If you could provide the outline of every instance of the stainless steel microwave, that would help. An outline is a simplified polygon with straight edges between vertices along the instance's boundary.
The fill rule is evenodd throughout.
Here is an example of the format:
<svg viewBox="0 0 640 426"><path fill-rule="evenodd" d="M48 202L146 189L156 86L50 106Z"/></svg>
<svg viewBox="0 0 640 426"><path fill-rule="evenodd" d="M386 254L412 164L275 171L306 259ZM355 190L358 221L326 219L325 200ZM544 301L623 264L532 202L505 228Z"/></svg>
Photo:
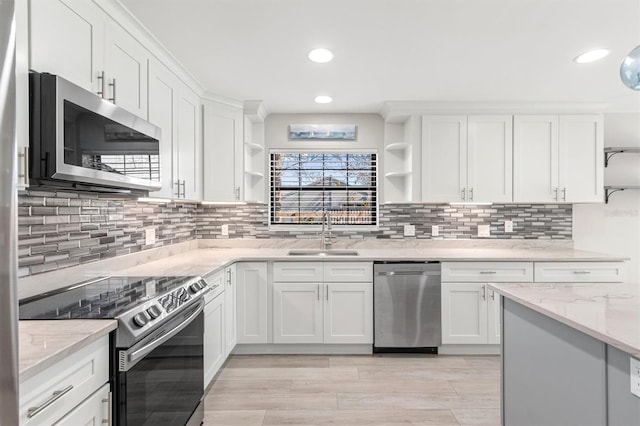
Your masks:
<svg viewBox="0 0 640 426"><path fill-rule="evenodd" d="M160 129L139 117L60 77L51 74L31 72L30 80L30 182L44 185L63 186L86 190L143 193L160 189Z"/></svg>

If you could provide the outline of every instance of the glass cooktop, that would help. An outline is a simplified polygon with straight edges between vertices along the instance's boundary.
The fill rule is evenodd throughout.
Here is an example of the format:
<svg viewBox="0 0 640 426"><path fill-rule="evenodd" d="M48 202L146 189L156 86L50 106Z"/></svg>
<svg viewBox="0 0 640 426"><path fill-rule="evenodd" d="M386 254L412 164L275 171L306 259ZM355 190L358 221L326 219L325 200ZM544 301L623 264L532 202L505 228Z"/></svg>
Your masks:
<svg viewBox="0 0 640 426"><path fill-rule="evenodd" d="M164 276L162 277L113 277L99 278L56 291L21 300L19 304L19 316L20 320L35 319L111 319L151 299L161 295L181 286L194 277L182 277Z"/></svg>

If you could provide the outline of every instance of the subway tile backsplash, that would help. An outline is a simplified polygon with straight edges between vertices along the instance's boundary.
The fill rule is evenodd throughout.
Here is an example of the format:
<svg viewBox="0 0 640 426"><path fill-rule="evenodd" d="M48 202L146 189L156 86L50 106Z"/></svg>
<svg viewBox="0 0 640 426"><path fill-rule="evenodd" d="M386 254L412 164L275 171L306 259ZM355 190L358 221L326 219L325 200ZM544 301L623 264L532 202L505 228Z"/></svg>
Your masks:
<svg viewBox="0 0 640 426"><path fill-rule="evenodd" d="M35 189L20 192L18 214L19 264L19 276L27 276L195 239L240 238L275 238L302 239L317 238L319 231L268 229L268 206L264 204L252 204L228 206L202 205L176 202L154 203L99 198L97 194ZM523 239L572 240L572 206L568 204L496 204L488 206L451 206L447 204L386 204L379 207L379 228L366 230L339 230L334 227L333 235L338 238L361 239L430 239L477 239L477 225L490 225L491 239ZM145 245L145 231L148 227L156 229L156 244ZM416 237L403 237L404 224L415 225ZM513 220L513 233L504 233L504 220ZM431 234L432 225L439 225L439 236L434 238ZM222 236L221 227L225 223L229 228L229 236Z"/></svg>

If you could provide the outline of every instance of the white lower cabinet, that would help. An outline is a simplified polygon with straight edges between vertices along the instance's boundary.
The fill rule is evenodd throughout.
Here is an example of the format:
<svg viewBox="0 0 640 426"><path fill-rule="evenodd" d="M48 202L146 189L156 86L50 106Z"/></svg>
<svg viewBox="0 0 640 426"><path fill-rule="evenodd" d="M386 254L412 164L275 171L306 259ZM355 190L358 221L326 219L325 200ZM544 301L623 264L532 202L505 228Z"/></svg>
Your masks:
<svg viewBox="0 0 640 426"><path fill-rule="evenodd" d="M228 357L235 347L237 342L236 329L236 265L234 264L225 268L224 272L225 276L225 284L226 286L224 294L225 300L225 358Z"/></svg>
<svg viewBox="0 0 640 426"><path fill-rule="evenodd" d="M79 419L100 419L99 424L108 419L110 408L108 392L109 368L109 336L103 336L20 384L19 399L19 407L20 425L71 424L88 424L68 421L68 416ZM107 401L100 404L89 403L86 407L82 407L84 401L92 397L97 390L101 391L106 387L107 392L104 394ZM76 408L81 412L75 413Z"/></svg>
<svg viewBox="0 0 640 426"><path fill-rule="evenodd" d="M373 342L373 292L372 283L274 283L274 343L323 343L346 344L367 344Z"/></svg>
<svg viewBox="0 0 640 426"><path fill-rule="evenodd" d="M225 351L226 347L225 342L225 295L222 293L206 303L204 311L205 315L203 356L204 360L204 388L207 388L218 371L225 361Z"/></svg>
<svg viewBox="0 0 640 426"><path fill-rule="evenodd" d="M500 344L500 296L489 289L486 283L442 283L442 344Z"/></svg>
<svg viewBox="0 0 640 426"><path fill-rule="evenodd" d="M65 416L53 425L56 426L95 426L104 424L111 425L111 398L110 385L106 384Z"/></svg>
<svg viewBox="0 0 640 426"><path fill-rule="evenodd" d="M267 262L240 262L236 264L236 317L237 321L236 328L237 343L242 344L264 344L269 343L268 328L269 319L268 298L267 273Z"/></svg>
<svg viewBox="0 0 640 426"><path fill-rule="evenodd" d="M316 283L273 283L274 343L323 343L323 305L321 294L324 284Z"/></svg>
<svg viewBox="0 0 640 426"><path fill-rule="evenodd" d="M360 343L365 344L373 342L373 288L371 283L330 283L325 285L324 322L324 343L342 343L349 344Z"/></svg>

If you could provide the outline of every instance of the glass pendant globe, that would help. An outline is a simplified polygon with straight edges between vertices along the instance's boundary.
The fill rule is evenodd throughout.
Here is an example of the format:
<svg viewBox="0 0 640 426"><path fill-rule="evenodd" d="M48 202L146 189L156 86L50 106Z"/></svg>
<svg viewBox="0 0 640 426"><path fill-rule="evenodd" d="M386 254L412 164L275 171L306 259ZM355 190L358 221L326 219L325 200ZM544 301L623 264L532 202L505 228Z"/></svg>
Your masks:
<svg viewBox="0 0 640 426"><path fill-rule="evenodd" d="M628 87L634 90L640 91L640 46L638 46L629 53L624 59L620 67L620 76L623 83Z"/></svg>

